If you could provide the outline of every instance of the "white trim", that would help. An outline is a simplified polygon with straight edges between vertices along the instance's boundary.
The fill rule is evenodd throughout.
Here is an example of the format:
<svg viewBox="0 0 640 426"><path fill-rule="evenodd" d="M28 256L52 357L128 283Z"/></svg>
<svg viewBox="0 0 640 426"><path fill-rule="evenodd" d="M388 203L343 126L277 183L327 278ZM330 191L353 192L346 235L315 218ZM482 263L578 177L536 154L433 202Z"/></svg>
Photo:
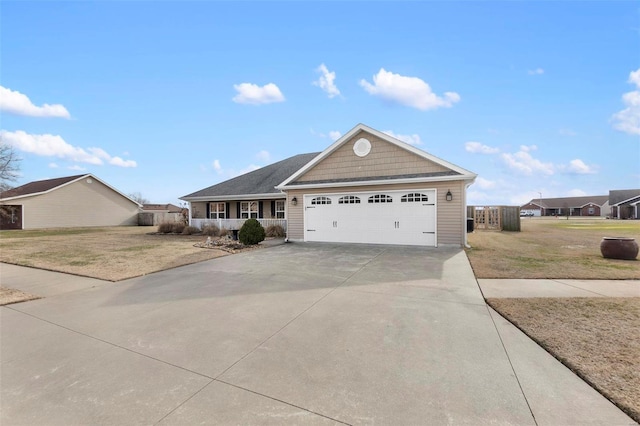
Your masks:
<svg viewBox="0 0 640 426"><path fill-rule="evenodd" d="M461 174L463 176L458 176L458 180L473 179L478 175L469 171L437 157L379 131L362 124L358 124L326 149L283 182L275 187L277 189L292 188L289 184L294 181L316 165L353 137L358 131L364 131L421 157ZM296 185L295 188L299 188L303 186Z"/></svg>
<svg viewBox="0 0 640 426"><path fill-rule="evenodd" d="M285 199L287 195L283 192L279 193L255 194L231 195L209 196L187 197L183 197L179 199L190 202L209 201L213 202L218 201L246 201L272 199Z"/></svg>
<svg viewBox="0 0 640 426"><path fill-rule="evenodd" d="M286 188L288 190L304 189L325 188L345 187L356 186L385 185L401 184L424 183L450 181L469 180L475 179L475 176L473 177L468 176L464 177L457 175L451 176L430 177L414 178L392 179L363 181L343 182L321 183L315 183L292 185Z"/></svg>
<svg viewBox="0 0 640 426"><path fill-rule="evenodd" d="M624 200L612 205L613 206L619 206L621 205L637 198L640 198L640 194L638 194L636 195L631 197L625 200ZM639 199L638 201L640 201Z"/></svg>
<svg viewBox="0 0 640 426"><path fill-rule="evenodd" d="M31 197L37 196L49 193L66 186L77 182L83 179L87 178L91 178L99 182L118 194L132 202L136 204L141 208L144 206L121 192L92 174L85 174L75 179L51 188L48 190L35 193L26 194L17 196L0 199L3 202L16 199Z"/></svg>

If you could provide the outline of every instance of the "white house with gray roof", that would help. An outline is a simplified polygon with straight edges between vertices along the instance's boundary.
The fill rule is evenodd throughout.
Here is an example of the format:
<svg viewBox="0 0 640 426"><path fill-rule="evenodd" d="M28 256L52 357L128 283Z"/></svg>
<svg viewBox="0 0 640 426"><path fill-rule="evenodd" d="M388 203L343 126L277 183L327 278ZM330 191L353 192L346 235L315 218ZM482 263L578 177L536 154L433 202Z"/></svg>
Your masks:
<svg viewBox="0 0 640 426"><path fill-rule="evenodd" d="M281 224L286 230L289 241L306 241L415 245L429 246L448 245L462 246L466 244L466 190L475 180L476 174L360 123L322 152L298 155L187 195L180 199L190 202L191 224L199 226L212 221L226 229L237 229L248 218L258 218L264 225Z"/></svg>

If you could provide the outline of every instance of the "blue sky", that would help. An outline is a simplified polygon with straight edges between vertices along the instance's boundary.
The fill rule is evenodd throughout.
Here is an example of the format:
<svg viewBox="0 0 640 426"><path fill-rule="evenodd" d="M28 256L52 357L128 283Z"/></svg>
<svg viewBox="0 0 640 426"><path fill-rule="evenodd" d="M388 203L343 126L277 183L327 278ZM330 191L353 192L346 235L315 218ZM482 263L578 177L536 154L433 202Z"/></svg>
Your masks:
<svg viewBox="0 0 640 426"><path fill-rule="evenodd" d="M179 202L181 196L292 155L322 150L360 122L385 132L480 175L469 191L470 204L522 204L532 198L606 194L611 189L640 188L640 8L636 2L485 2L214 2L210 1L1 2L0 137L22 157L20 183L90 172L126 194L138 193L155 203Z"/></svg>

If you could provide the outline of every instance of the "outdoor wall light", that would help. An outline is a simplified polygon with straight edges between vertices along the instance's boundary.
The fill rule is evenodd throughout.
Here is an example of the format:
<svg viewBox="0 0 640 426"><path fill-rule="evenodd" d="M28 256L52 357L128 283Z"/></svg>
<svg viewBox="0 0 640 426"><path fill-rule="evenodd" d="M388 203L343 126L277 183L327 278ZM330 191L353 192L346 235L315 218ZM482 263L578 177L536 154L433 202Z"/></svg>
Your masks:
<svg viewBox="0 0 640 426"><path fill-rule="evenodd" d="M297 206L297 197L294 196L291 200L291 204L295 206L296 204Z"/></svg>
<svg viewBox="0 0 640 426"><path fill-rule="evenodd" d="M452 194L450 190L448 190L446 194L446 201L452 201Z"/></svg>

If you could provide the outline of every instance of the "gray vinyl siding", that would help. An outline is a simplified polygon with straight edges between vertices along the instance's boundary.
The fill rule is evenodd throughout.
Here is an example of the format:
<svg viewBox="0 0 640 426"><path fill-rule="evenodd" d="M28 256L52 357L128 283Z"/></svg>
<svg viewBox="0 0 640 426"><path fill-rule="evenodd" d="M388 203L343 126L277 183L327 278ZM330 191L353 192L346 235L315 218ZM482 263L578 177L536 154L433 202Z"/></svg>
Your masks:
<svg viewBox="0 0 640 426"><path fill-rule="evenodd" d="M32 229L66 227L122 226L127 225L138 225L139 206L135 203L103 184L94 179L89 184L85 178L44 194L27 197L17 200L23 205L24 223L24 229Z"/></svg>

